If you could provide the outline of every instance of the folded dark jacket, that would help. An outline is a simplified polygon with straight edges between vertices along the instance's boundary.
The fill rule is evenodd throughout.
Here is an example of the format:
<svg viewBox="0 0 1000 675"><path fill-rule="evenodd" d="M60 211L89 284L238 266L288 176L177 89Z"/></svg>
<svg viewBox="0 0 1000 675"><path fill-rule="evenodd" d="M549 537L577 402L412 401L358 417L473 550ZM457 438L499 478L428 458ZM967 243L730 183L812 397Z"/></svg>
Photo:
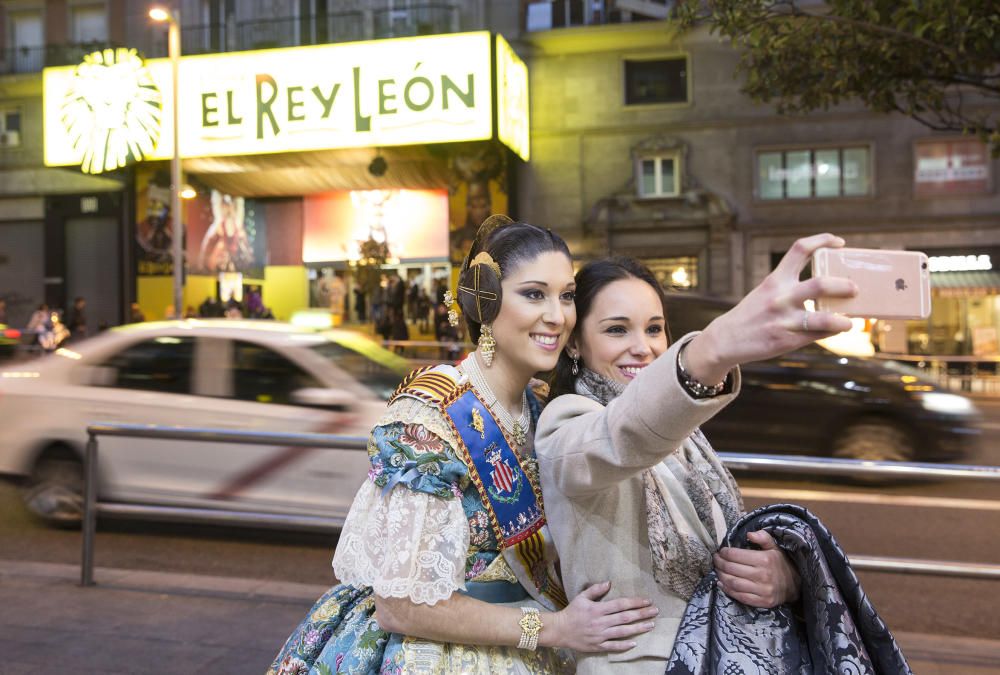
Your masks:
<svg viewBox="0 0 1000 675"><path fill-rule="evenodd" d="M819 519L801 506L782 504L763 507L743 516L727 533L723 546L751 547L746 534L760 529L769 532L797 568L802 580L800 602L764 610L742 605L717 588L716 572L711 571L700 581L685 611L666 671L667 675L726 675L911 674L910 669L895 640L865 594L844 552Z"/></svg>

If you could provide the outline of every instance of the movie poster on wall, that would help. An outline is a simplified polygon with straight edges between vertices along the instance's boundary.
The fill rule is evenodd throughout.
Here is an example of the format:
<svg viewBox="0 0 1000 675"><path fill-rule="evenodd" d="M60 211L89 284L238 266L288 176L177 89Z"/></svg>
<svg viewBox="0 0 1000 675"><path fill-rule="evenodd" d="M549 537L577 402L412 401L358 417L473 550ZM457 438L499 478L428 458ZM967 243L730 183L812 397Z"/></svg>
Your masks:
<svg viewBox="0 0 1000 675"><path fill-rule="evenodd" d="M450 235L449 240L450 260L453 265L460 265L471 246L479 226L490 214L508 214L506 151L500 146L491 142L469 146L458 151L452 156L450 164L452 179L449 203Z"/></svg>
<svg viewBox="0 0 1000 675"><path fill-rule="evenodd" d="M136 207L135 241L137 268L137 274L141 276L167 276L172 274L172 253L173 231L170 210L171 197L169 172L165 169L158 170L151 167L138 167L135 173Z"/></svg>
<svg viewBox="0 0 1000 675"><path fill-rule="evenodd" d="M200 191L198 196L185 204L187 232L186 242L187 269L190 274L215 275L222 272L240 272L246 278L263 279L267 246L264 210L259 208L255 200L227 194L214 190Z"/></svg>

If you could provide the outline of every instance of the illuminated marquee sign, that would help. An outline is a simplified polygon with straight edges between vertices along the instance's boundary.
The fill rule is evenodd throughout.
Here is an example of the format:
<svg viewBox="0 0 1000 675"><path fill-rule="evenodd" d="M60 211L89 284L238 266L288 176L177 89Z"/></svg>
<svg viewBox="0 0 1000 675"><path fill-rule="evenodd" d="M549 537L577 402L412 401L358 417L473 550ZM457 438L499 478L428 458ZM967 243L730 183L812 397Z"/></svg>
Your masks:
<svg viewBox="0 0 1000 675"><path fill-rule="evenodd" d="M62 95L47 101L58 115L62 134L78 160L71 163L80 164L84 172L96 174L122 167L129 163L153 156L161 129L161 93L144 62L134 49L111 48L86 55L82 64L74 68L66 80Z"/></svg>
<svg viewBox="0 0 1000 675"><path fill-rule="evenodd" d="M929 268L931 272L983 271L993 270L990 254L970 254L968 255L932 256L929 259Z"/></svg>
<svg viewBox="0 0 1000 675"><path fill-rule="evenodd" d="M526 161L530 159L529 144L529 102L528 71L524 62L519 59L505 39L498 35L496 39L496 77L498 97L498 139Z"/></svg>
<svg viewBox="0 0 1000 675"><path fill-rule="evenodd" d="M494 137L492 39L488 32L470 33L184 57L179 67L180 153L184 158L259 154L339 148L406 145L444 142L486 140ZM72 88L79 67L45 68L44 85L45 164L52 166L81 165L85 155L65 123L62 106ZM169 59L158 59L145 62L153 88L161 93L162 120L151 152L142 154L144 159L166 159L172 156L172 89ZM516 104L499 91L505 120L516 120L500 138L521 155L527 157L527 88ZM516 94L517 82L528 81L524 64L511 52L503 60ZM112 88L107 95L112 98L121 92Z"/></svg>

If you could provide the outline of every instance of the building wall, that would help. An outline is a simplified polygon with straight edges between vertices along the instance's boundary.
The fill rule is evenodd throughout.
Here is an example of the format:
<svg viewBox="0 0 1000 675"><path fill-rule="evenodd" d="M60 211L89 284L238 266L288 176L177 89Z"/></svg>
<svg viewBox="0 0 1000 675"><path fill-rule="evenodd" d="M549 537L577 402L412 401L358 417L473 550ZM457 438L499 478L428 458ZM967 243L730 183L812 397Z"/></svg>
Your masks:
<svg viewBox="0 0 1000 675"><path fill-rule="evenodd" d="M951 246L1000 244L1000 229L993 224L1000 213L1000 200L996 188L998 164L992 161L993 190L981 196L928 199L914 198L914 141L936 136L931 131L904 116L873 114L856 105L795 117L778 116L770 106L755 104L742 94L735 72L739 54L701 29L678 37L666 22L566 28L522 35L522 42L531 77L532 160L519 174L521 217L558 229L585 256L601 254L607 238L593 220L602 199L635 191L631 148L642 139L660 136L677 140L687 146L688 192L706 193L719 197L733 214L731 225L707 227L702 253L708 266L706 291L726 295L741 295L771 270L772 253L783 251L798 236L829 230L841 233L855 246L934 247L946 239ZM872 195L864 197L768 202L755 198L756 151L761 148L831 144L858 143L871 145L874 182ZM685 53L689 59L689 102L683 105L623 106L623 60L630 58L653 58ZM688 254L692 245L691 229L681 230L666 214L658 227L639 236L644 246Z"/></svg>

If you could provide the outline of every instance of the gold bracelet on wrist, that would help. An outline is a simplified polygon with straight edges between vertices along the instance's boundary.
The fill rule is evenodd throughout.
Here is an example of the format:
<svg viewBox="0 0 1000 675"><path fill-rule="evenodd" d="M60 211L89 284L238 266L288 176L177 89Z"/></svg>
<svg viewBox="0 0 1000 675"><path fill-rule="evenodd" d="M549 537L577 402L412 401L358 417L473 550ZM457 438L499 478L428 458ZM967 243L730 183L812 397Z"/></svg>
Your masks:
<svg viewBox="0 0 1000 675"><path fill-rule="evenodd" d="M535 651L537 647L539 634L543 626L539 611L535 608L529 607L521 607L523 615L519 622L521 629L521 635L517 648Z"/></svg>

